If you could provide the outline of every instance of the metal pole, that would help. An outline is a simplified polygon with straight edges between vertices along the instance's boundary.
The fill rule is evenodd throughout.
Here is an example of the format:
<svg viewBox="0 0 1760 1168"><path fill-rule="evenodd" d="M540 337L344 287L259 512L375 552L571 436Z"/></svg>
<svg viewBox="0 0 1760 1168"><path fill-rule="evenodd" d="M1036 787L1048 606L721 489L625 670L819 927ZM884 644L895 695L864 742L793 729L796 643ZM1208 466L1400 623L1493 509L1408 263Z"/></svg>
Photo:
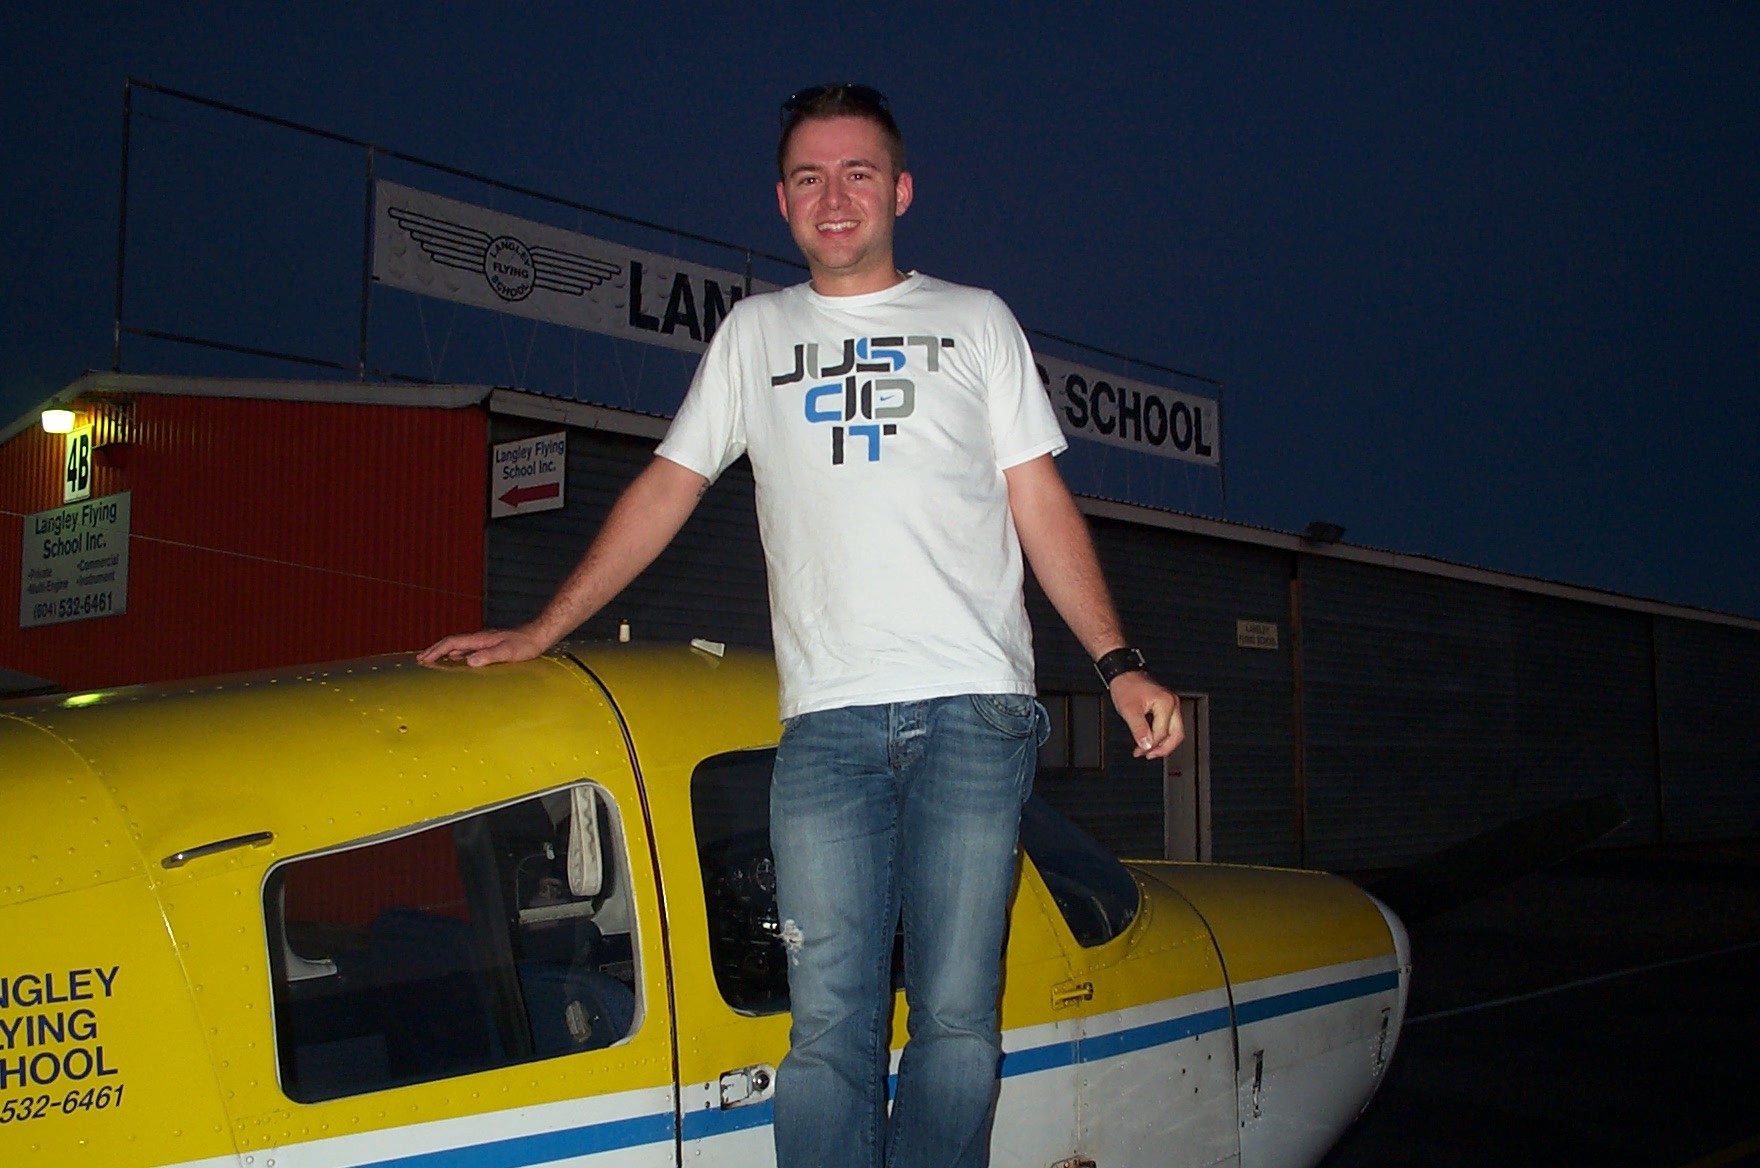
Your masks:
<svg viewBox="0 0 1760 1168"><path fill-rule="evenodd" d="M752 252L749 248L744 251L744 295L750 296L752 292Z"/></svg>
<svg viewBox="0 0 1760 1168"><path fill-rule="evenodd" d="M1651 697L1652 745L1656 818L1654 842L1660 844L1668 841L1668 808L1664 744L1664 723L1661 705L1663 700L1663 680L1660 662L1659 633L1660 618L1651 614L1649 621L1649 643L1652 690Z"/></svg>
<svg viewBox="0 0 1760 1168"><path fill-rule="evenodd" d="M120 372L122 325L124 302L128 182L129 173L130 133L132 117L132 79L124 79L123 126L119 183L119 206L113 334L112 372Z"/></svg>
<svg viewBox="0 0 1760 1168"><path fill-rule="evenodd" d="M1298 867L1306 867L1308 862L1307 789L1305 715L1305 677L1302 582L1301 572L1302 553L1298 551L1293 556L1288 584L1291 663L1291 727L1294 830Z"/></svg>
<svg viewBox="0 0 1760 1168"><path fill-rule="evenodd" d="M1216 382L1216 402L1218 437L1218 468L1219 478L1221 519L1226 522L1228 518L1227 500L1225 444L1226 430L1223 417L1223 400L1224 388L1222 382Z"/></svg>
<svg viewBox="0 0 1760 1168"><path fill-rule="evenodd" d="M385 156L555 205L586 212L607 219L661 232L735 252L742 250L741 245L617 213L420 157L380 145L375 148ZM364 147L372 145L366 141L164 86L134 78L134 83L159 94L351 146ZM805 271L805 264L798 260L759 251L764 258Z"/></svg>
<svg viewBox="0 0 1760 1168"><path fill-rule="evenodd" d="M366 177L363 222L363 238L357 380L365 381L368 352L370 295L375 214L375 147L369 144L366 148Z"/></svg>

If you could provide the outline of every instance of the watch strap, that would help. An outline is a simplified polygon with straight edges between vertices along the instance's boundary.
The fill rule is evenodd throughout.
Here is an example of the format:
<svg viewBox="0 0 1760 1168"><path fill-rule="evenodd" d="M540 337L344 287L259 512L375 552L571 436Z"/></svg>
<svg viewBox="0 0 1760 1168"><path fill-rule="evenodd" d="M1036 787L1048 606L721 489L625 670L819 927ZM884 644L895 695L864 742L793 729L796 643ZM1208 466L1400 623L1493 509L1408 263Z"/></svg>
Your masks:
<svg viewBox="0 0 1760 1168"><path fill-rule="evenodd" d="M1128 646L1115 649L1103 655L1094 662L1094 666L1103 684L1109 686L1112 680L1124 673L1146 670L1146 662L1143 654L1138 648Z"/></svg>

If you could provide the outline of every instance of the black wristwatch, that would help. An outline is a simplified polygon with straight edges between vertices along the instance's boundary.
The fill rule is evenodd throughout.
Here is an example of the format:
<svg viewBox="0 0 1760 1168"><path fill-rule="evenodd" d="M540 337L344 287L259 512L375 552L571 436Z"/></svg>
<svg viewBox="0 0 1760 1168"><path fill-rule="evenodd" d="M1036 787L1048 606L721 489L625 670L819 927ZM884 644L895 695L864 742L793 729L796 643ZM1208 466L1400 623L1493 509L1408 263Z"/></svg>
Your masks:
<svg viewBox="0 0 1760 1168"><path fill-rule="evenodd" d="M1146 671L1146 661L1141 651L1134 647L1123 647L1110 651L1094 661L1094 666L1103 684L1109 686L1112 680L1122 674L1138 671Z"/></svg>

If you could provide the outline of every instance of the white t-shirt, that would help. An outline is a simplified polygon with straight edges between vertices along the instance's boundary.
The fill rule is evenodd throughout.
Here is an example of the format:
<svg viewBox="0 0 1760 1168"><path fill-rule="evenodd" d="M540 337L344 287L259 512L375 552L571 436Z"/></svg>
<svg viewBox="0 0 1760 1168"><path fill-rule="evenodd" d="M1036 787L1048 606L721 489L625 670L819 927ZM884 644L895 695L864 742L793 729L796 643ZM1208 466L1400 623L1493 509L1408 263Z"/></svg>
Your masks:
<svg viewBox="0 0 1760 1168"><path fill-rule="evenodd" d="M739 301L717 332L658 454L712 480L744 452L752 459L784 718L818 710L979 692L1034 693L1030 629L1024 606L1022 560L1002 470L1066 447L1020 326L995 294L914 274L885 291L849 297L823 297L805 284Z"/></svg>

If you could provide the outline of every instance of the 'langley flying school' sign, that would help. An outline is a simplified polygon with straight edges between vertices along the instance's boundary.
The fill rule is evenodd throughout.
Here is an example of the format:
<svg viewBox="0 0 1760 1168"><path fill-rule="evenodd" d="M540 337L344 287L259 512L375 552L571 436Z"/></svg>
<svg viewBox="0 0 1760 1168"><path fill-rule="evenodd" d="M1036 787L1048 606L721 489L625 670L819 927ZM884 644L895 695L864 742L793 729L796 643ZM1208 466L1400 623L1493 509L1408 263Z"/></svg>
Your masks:
<svg viewBox="0 0 1760 1168"><path fill-rule="evenodd" d="M1214 466L1220 466L1220 423L1215 401L1161 387L1127 383L1110 373L1035 353L1038 372L1063 429L1068 435L1130 450Z"/></svg>
<svg viewBox="0 0 1760 1168"><path fill-rule="evenodd" d="M132 492L124 492L24 515L19 628L124 614L127 608Z"/></svg>
<svg viewBox="0 0 1760 1168"><path fill-rule="evenodd" d="M630 340L701 353L732 305L746 294L744 276L640 250L381 180L376 186L373 279L404 290ZM1035 353L1039 374L1064 431L1071 436L1148 454L1215 466L1220 464L1219 416L1215 401L1150 385L1127 384L1110 373ZM774 285L753 280L751 292L774 290Z"/></svg>
<svg viewBox="0 0 1760 1168"><path fill-rule="evenodd" d="M629 247L380 180L376 187L373 279L400 289L571 327L701 353L731 306L746 293L744 276ZM775 286L754 280L751 291L769 291Z"/></svg>

